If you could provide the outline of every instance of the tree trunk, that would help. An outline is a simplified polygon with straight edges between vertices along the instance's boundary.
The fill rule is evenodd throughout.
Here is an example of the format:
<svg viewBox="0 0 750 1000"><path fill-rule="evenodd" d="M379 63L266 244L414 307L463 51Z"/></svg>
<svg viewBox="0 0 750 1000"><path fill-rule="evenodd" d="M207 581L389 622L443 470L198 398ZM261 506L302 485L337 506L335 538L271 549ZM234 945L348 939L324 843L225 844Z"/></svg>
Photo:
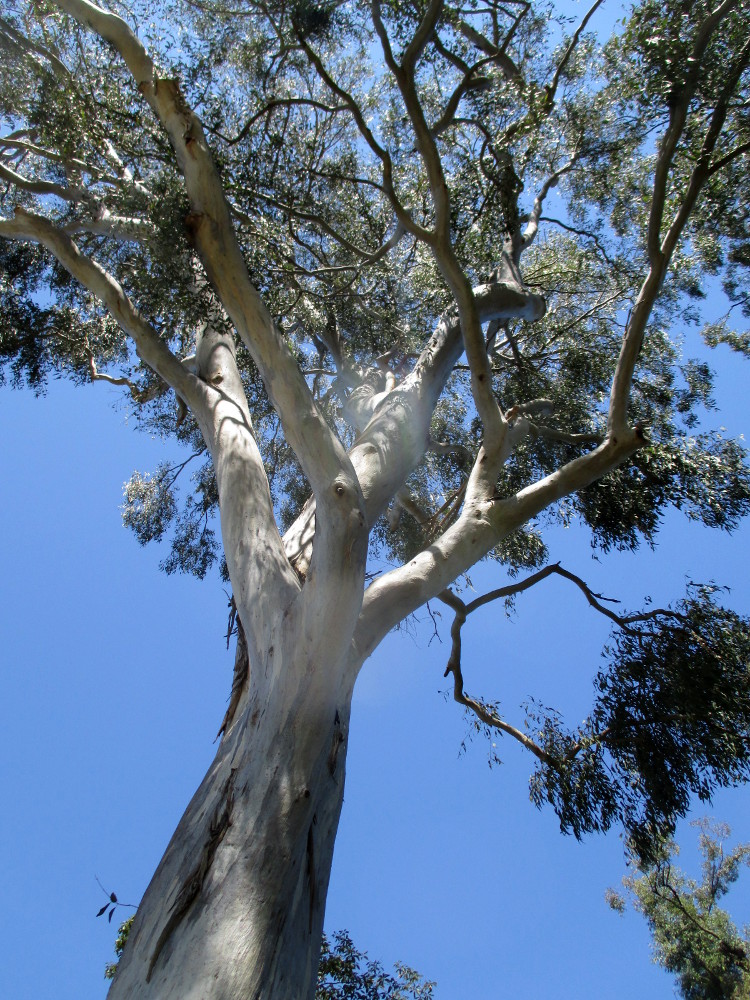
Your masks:
<svg viewBox="0 0 750 1000"><path fill-rule="evenodd" d="M310 1000L314 996L325 906L335 838L343 797L345 761L352 687L342 679L351 673L330 664L309 663L303 641L294 652L288 637L281 637L276 650L270 645L263 672L276 680L264 702L245 692L208 773L191 801L142 900L109 995L110 1000L145 998L187 1000Z"/></svg>

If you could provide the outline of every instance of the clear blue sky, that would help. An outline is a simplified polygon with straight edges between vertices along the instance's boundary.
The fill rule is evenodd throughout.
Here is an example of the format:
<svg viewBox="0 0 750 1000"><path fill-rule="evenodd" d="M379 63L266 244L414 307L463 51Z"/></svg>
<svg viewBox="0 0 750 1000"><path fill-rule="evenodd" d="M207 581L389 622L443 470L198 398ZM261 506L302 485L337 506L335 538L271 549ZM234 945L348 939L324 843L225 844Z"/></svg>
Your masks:
<svg viewBox="0 0 750 1000"><path fill-rule="evenodd" d="M230 684L233 656L225 650L226 598L218 582L166 577L158 571L159 548L140 549L118 518L122 483L135 468L155 468L163 445L133 431L116 391L100 384L77 390L56 382L46 398L1 390L4 525L0 729L3 794L0 847L5 869L0 917L0 996L15 1000L100 1000L106 991L102 967L111 957L116 928L93 916L104 900L94 875L123 900L137 903L180 815L211 759ZM443 695L447 642L429 641L432 629L426 622L412 634L392 634L366 667L356 693L345 803L328 906L327 927L348 928L357 944L389 966L399 958L438 982L438 1000L481 998L656 1000L672 996L672 979L650 963L646 928L638 915L616 916L604 904L604 891L623 875L622 845L616 834L579 843L559 834L553 813L536 811L527 799L531 762L506 739L501 746L506 765L491 772L481 740L458 756L467 728L459 708ZM510 721L523 718L516 706L531 694L563 710L574 724L590 706L590 684L608 628L573 587L554 578L520 599L513 620L492 606L472 617L465 630L465 682L468 691L502 699ZM636 606L647 593L660 602L681 594L686 576L732 584L731 604L748 612L748 529L731 537L701 529L677 515L668 519L659 551L595 561L585 537L572 530L555 535L550 556L585 577L593 587ZM720 384L735 398L721 419L733 433L747 426L743 362L724 351L711 357L725 373ZM738 839L750 840L748 789L720 795L710 812L730 822ZM738 923L750 921L750 872L732 894ZM472 575L478 593L500 581L499 571L485 568ZM694 858L694 830L682 829L685 865Z"/></svg>

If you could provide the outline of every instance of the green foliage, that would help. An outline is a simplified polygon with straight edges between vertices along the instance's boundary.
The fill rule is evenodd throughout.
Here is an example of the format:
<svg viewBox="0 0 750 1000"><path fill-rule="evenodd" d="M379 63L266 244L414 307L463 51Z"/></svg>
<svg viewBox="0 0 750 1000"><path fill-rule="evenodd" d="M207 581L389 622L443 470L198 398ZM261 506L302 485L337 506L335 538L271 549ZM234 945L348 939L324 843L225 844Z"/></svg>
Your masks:
<svg viewBox="0 0 750 1000"><path fill-rule="evenodd" d="M356 950L348 932L335 932L332 944L324 934L322 945L316 1000L408 1000L432 1000L435 984L424 980L413 969L398 963L394 974L386 973L380 963L369 959L366 954Z"/></svg>
<svg viewBox="0 0 750 1000"><path fill-rule="evenodd" d="M104 975L106 979L113 979L116 973L119 960L121 956L130 932L136 914L133 914L122 923L118 929L118 934L115 943L115 951L117 958L115 962L106 964Z"/></svg>
<svg viewBox="0 0 750 1000"><path fill-rule="evenodd" d="M700 849L703 857L701 882L689 878L674 864L678 849L673 842L664 842L658 855L650 864L637 866L635 874L622 880L636 907L648 921L654 944L654 961L675 976L680 994L686 1000L743 1000L750 991L750 940L747 929L741 934L726 911L718 904L738 878L742 868L750 864L750 844L742 844L726 852L724 844L730 834L728 826L703 820L696 823L700 830ZM620 894L610 891L608 898L612 908L622 913L626 902Z"/></svg>
<svg viewBox="0 0 750 1000"><path fill-rule="evenodd" d="M616 632L605 654L611 663L596 675L596 697L591 715L575 733L565 729L558 715L538 709L531 716L540 729L541 745L549 758L537 770L531 782L531 799L538 805L547 800L557 812L563 830L580 837L587 832L607 829L619 821L627 833L636 859L653 864L663 840L673 834L677 820L686 814L693 795L706 802L716 788L750 779L750 622L716 604L714 587L694 587L672 613L649 612Z"/></svg>

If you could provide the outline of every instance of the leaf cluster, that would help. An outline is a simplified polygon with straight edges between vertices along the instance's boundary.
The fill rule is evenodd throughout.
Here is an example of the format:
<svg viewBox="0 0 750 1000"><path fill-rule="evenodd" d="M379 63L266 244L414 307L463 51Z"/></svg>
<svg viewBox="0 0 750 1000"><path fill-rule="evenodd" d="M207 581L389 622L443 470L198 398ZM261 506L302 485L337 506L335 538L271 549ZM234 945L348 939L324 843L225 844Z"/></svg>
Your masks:
<svg viewBox="0 0 750 1000"><path fill-rule="evenodd" d="M716 588L695 586L673 612L641 615L642 620L618 629L605 653L610 663L596 675L594 707L589 717L576 733L565 729L558 715L538 710L534 720L540 727L541 745L549 757L531 779L531 799L538 805L549 801L560 819L561 828L580 837L588 831L606 830L617 821L625 828L635 858L652 864L661 841L673 834L677 820L686 814L693 796L707 802L716 789L750 779L750 631L748 620L716 604Z"/></svg>
<svg viewBox="0 0 750 1000"><path fill-rule="evenodd" d="M395 975L385 971L379 962L370 960L366 954L357 950L347 932L341 931L335 933L332 941L323 936L316 994L316 1000L431 1000L435 984L422 979L415 971L400 963L396 965Z"/></svg>
<svg viewBox="0 0 750 1000"><path fill-rule="evenodd" d="M678 849L674 843L666 840L652 863L638 865L635 873L622 880L636 907L646 919L653 937L655 961L676 978L680 995L686 1000L742 1000L750 987L750 938L738 930L728 913L719 903L738 879L742 869L750 864L750 844L741 844L729 850L724 846L731 833L725 824L711 823L705 819L695 823L700 829L699 845L703 859L701 881L689 878L676 864ZM625 903L621 895L610 893L610 903L615 909L624 910Z"/></svg>

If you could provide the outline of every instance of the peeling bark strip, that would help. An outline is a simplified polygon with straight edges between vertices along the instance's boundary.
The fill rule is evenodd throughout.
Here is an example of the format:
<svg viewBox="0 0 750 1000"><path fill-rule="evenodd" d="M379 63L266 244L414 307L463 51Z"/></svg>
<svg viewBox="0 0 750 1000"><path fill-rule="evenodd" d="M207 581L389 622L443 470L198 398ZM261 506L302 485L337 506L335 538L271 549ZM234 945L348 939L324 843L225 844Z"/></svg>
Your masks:
<svg viewBox="0 0 750 1000"><path fill-rule="evenodd" d="M314 814L308 830L306 851L307 855L307 871L309 883L309 932L312 933L315 912L317 900L315 863L314 850L314 834L313 829L314 825L317 821L317 816Z"/></svg>
<svg viewBox="0 0 750 1000"><path fill-rule="evenodd" d="M236 770L233 768L222 790L220 801L215 810L209 827L208 838L201 852L199 861L185 880L171 908L170 916L159 936L151 958L146 976L146 982L150 982L154 967L165 945L177 927L182 921L200 892L218 847L232 821L231 815L234 802L234 785Z"/></svg>
<svg viewBox="0 0 750 1000"><path fill-rule="evenodd" d="M242 624L235 610L237 633L237 642L232 686L230 694L229 704L220 727L215 738L215 741L227 733L235 715L240 699L245 688L249 677L249 658L246 638Z"/></svg>
<svg viewBox="0 0 750 1000"><path fill-rule="evenodd" d="M337 710L335 715L333 736L327 762L328 771L333 779L335 776L337 765L337 760L339 752L345 740L342 730L339 712Z"/></svg>

